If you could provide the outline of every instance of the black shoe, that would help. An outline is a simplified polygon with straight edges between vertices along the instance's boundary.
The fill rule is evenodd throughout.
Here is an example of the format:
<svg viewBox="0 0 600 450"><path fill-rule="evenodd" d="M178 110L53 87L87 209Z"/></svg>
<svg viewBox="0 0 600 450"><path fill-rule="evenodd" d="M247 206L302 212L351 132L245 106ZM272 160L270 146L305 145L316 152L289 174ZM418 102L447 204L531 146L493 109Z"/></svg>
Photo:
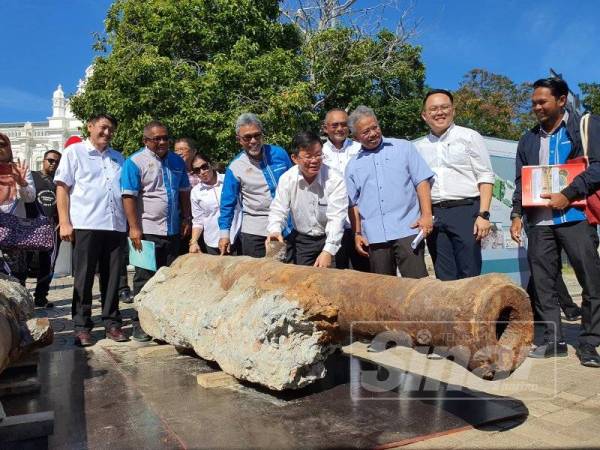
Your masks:
<svg viewBox="0 0 600 450"><path fill-rule="evenodd" d="M48 301L47 299L43 298L44 299L36 298L35 297L34 302L35 307L41 307L50 308L54 307L53 303L49 302Z"/></svg>
<svg viewBox="0 0 600 450"><path fill-rule="evenodd" d="M566 313L568 312L564 312L565 320L570 322L577 321L581 319L582 313L581 308L577 306L577 307L572 310L572 312Z"/></svg>
<svg viewBox="0 0 600 450"><path fill-rule="evenodd" d="M133 303L133 296L129 288L125 288L127 289L122 289L119 293L119 300L121 303L125 303L129 304Z"/></svg>
<svg viewBox="0 0 600 450"><path fill-rule="evenodd" d="M145 332L139 324L134 324L132 333L131 338L136 341L139 342L147 342L151 340L153 338L147 334Z"/></svg>
<svg viewBox="0 0 600 450"><path fill-rule="evenodd" d="M576 350L576 354L580 361L583 366L596 368L600 368L600 356L597 351L595 346L591 344L587 343L581 343Z"/></svg>
<svg viewBox="0 0 600 450"><path fill-rule="evenodd" d="M528 357L533 358L567 357L568 355L568 348L564 340L559 342L547 342L542 345L538 346L534 349L529 352Z"/></svg>

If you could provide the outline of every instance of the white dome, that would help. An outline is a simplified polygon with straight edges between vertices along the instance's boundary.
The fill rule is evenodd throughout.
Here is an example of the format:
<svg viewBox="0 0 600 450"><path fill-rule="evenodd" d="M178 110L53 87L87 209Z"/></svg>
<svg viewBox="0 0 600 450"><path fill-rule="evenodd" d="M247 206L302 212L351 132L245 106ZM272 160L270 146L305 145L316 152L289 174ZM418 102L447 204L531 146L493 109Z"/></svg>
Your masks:
<svg viewBox="0 0 600 450"><path fill-rule="evenodd" d="M53 99L62 98L64 98L64 92L60 83L57 88L54 92L53 95Z"/></svg>

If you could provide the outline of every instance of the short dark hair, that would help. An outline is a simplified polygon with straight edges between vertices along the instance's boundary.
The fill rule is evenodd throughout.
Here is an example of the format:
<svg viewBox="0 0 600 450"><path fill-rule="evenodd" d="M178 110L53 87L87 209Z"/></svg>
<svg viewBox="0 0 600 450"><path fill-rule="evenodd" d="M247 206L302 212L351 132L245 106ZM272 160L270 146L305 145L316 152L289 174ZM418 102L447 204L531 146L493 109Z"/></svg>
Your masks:
<svg viewBox="0 0 600 450"><path fill-rule="evenodd" d="M43 155L43 159L45 160L48 154L54 153L58 155L60 157L62 156L60 152L56 150L50 149L51 150L47 150Z"/></svg>
<svg viewBox="0 0 600 450"><path fill-rule="evenodd" d="M438 94L442 94L447 96L450 100L453 105L454 99L452 94L450 91L443 89L430 89L425 95L423 99L422 105L424 106L428 98L433 95Z"/></svg>
<svg viewBox="0 0 600 450"><path fill-rule="evenodd" d="M323 144L320 138L315 132L308 130L310 131L303 131L296 134L293 139L291 153L294 155L298 155L300 151L305 149L309 147L318 142L318 143Z"/></svg>
<svg viewBox="0 0 600 450"><path fill-rule="evenodd" d="M201 159L208 163L212 165L212 161L211 160L208 156L202 153L198 152L196 152L192 160L192 162L196 160L197 159Z"/></svg>
<svg viewBox="0 0 600 450"><path fill-rule="evenodd" d="M568 96L569 91L568 84L563 80L559 78L555 77L541 78L534 82L533 87L534 90L538 88L549 88L553 96L557 99L563 96Z"/></svg>
<svg viewBox="0 0 600 450"><path fill-rule="evenodd" d="M197 151L197 145L195 140L191 138L187 137L183 137L176 139L174 143L175 144L182 142L187 144L191 151L192 150L195 154Z"/></svg>
<svg viewBox="0 0 600 450"><path fill-rule="evenodd" d="M145 138L152 128L163 128L168 131L168 128L161 122L157 120L152 120L145 125L143 129L143 134Z"/></svg>
<svg viewBox="0 0 600 450"><path fill-rule="evenodd" d="M111 115L107 113L101 113L93 115L88 119L88 123L94 124L98 121L102 119L106 119L106 120L110 121L114 128L116 128L118 124L116 118Z"/></svg>

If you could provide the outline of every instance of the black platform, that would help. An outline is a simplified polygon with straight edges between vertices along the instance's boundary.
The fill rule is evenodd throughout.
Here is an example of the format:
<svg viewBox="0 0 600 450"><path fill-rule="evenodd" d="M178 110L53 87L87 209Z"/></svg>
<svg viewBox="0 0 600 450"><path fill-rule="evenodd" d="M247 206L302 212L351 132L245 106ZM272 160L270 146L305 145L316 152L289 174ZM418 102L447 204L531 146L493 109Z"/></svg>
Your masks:
<svg viewBox="0 0 600 450"><path fill-rule="evenodd" d="M459 431L468 427L527 415L522 402L467 390L447 392L436 380L416 380L412 374L393 372L338 354L330 358L328 377L315 385L299 391L275 393L251 384L241 384L233 387L205 389L197 385L196 374L218 370L215 366L197 358L164 352L142 356L130 345L97 345L90 350L72 349L42 353L39 366L40 393L3 399L7 414L19 414L50 410L55 412L55 433L49 438L50 449L90 449L239 448L368 448L398 445L440 434ZM375 392L377 387L364 382L369 376L390 381L395 388ZM439 386L435 391L404 391L403 386L424 386Z"/></svg>

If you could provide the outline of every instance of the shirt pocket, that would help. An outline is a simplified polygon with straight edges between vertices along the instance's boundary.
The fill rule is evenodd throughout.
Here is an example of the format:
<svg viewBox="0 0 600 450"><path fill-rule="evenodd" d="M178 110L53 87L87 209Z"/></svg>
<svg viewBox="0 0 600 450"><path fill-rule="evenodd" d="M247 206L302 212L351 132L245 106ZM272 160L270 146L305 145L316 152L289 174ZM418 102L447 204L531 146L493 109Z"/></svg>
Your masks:
<svg viewBox="0 0 600 450"><path fill-rule="evenodd" d="M445 154L445 161L449 167L458 166L466 166L470 164L468 152L466 146L462 143L456 142L447 145L444 152Z"/></svg>
<svg viewBox="0 0 600 450"><path fill-rule="evenodd" d="M326 200L324 199L319 199L317 203L317 221L320 223L324 225L327 223L327 209L328 205Z"/></svg>

